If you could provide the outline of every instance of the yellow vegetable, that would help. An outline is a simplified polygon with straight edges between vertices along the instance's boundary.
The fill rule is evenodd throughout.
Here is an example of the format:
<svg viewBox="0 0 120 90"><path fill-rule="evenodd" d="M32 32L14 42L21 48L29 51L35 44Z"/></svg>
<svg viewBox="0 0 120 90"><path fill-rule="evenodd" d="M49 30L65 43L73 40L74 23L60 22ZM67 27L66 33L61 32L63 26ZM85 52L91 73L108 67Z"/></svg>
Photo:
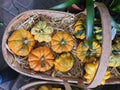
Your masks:
<svg viewBox="0 0 120 90"><path fill-rule="evenodd" d="M87 63L89 64L86 63L84 68L87 74L95 74L96 70L98 66L98 62L94 62L96 63Z"/></svg>
<svg viewBox="0 0 120 90"><path fill-rule="evenodd" d="M120 65L120 38L118 37L116 37L113 42L112 45L112 51L109 62L109 66L112 67L119 67Z"/></svg>
<svg viewBox="0 0 120 90"><path fill-rule="evenodd" d="M53 88L49 85L44 85L40 86L38 90L51 90Z"/></svg>
<svg viewBox="0 0 120 90"><path fill-rule="evenodd" d="M85 42L81 42L76 49L76 53L77 57L82 61L80 62L85 62L86 58L93 57L99 57L101 54L101 47L99 43L95 41L93 41L93 48L91 49L90 50L89 46L86 41Z"/></svg>
<svg viewBox="0 0 120 90"><path fill-rule="evenodd" d="M86 63L84 68L86 73L85 73L84 77L89 84L93 79L96 72L98 66L98 62L94 62L96 63ZM110 76L110 71L106 71L105 75L101 82L102 85L105 84L106 80L109 79L111 75Z"/></svg>
<svg viewBox="0 0 120 90"><path fill-rule="evenodd" d="M73 34L74 34L76 38L83 40L85 37L85 29L83 25L83 19L80 19L75 23L74 28Z"/></svg>
<svg viewBox="0 0 120 90"><path fill-rule="evenodd" d="M63 90L61 88L57 88L53 87L50 85L43 85L39 87L38 90Z"/></svg>
<svg viewBox="0 0 120 90"><path fill-rule="evenodd" d="M120 54L118 55L114 55L113 53L110 57L109 63L108 66L113 67L119 67L120 65Z"/></svg>
<svg viewBox="0 0 120 90"><path fill-rule="evenodd" d="M31 69L33 69L35 71L39 71L44 72L49 70L53 67L54 63L54 57L51 51L48 47L44 46L39 46L39 47L31 51L31 52L28 57L28 63Z"/></svg>
<svg viewBox="0 0 120 90"><path fill-rule="evenodd" d="M113 50L120 51L120 37L118 36L117 35L113 42L112 46Z"/></svg>
<svg viewBox="0 0 120 90"><path fill-rule="evenodd" d="M52 90L63 90L60 88L52 88Z"/></svg>
<svg viewBox="0 0 120 90"><path fill-rule="evenodd" d="M57 57L54 63L55 65L55 70L61 71L62 72L66 72L70 70L73 66L74 62L74 59L70 53L65 53L61 54L58 58Z"/></svg>
<svg viewBox="0 0 120 90"><path fill-rule="evenodd" d="M44 21L40 21L36 24L35 25L31 30L31 34L33 34L36 41L37 40L40 42L44 42L42 41L49 42L51 41L51 35L53 31L53 27L46 25L48 24Z"/></svg>
<svg viewBox="0 0 120 90"><path fill-rule="evenodd" d="M57 53L67 52L71 51L74 45L74 43L72 35L71 36L68 32L62 31L60 31L56 33L52 38L51 44L52 46L53 51L55 51Z"/></svg>
<svg viewBox="0 0 120 90"><path fill-rule="evenodd" d="M95 26L94 29L95 39L99 41L99 43L102 43L102 28L97 26Z"/></svg>
<svg viewBox="0 0 120 90"><path fill-rule="evenodd" d="M35 46L35 42L34 38L30 32L26 30L21 29L19 30L14 31L10 37L8 39L8 45L11 50L17 55L22 56L27 56L33 48L34 44Z"/></svg>

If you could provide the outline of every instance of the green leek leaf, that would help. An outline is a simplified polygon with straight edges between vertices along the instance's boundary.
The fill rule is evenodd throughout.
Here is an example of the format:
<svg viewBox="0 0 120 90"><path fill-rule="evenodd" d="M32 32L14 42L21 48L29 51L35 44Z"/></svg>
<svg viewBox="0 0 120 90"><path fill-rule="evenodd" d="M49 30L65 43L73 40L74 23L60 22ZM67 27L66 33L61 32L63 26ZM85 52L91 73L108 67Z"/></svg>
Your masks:
<svg viewBox="0 0 120 90"><path fill-rule="evenodd" d="M79 0L70 0L68 1L63 3L50 8L51 9L62 9L68 7L73 4L79 2Z"/></svg>
<svg viewBox="0 0 120 90"><path fill-rule="evenodd" d="M112 17L110 17L111 21L111 25L115 28L117 29L115 30L120 30L120 26L118 26L118 25L114 20Z"/></svg>
<svg viewBox="0 0 120 90"><path fill-rule="evenodd" d="M93 0L86 0L86 7L87 11L86 22L87 27L86 30L86 39L88 44L90 48L92 48L93 36L94 20L94 4Z"/></svg>
<svg viewBox="0 0 120 90"><path fill-rule="evenodd" d="M120 0L112 0L112 4L111 2L110 7L112 9L112 11L119 12L120 12Z"/></svg>

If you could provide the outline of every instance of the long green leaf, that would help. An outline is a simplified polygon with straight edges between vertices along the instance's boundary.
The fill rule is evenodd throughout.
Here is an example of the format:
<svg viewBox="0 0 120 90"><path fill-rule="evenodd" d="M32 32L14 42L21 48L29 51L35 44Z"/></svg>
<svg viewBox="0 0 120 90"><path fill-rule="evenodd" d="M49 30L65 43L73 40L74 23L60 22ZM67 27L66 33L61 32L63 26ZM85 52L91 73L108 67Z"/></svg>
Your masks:
<svg viewBox="0 0 120 90"><path fill-rule="evenodd" d="M116 5L116 7L112 8L112 11L119 12L120 14L120 5Z"/></svg>
<svg viewBox="0 0 120 90"><path fill-rule="evenodd" d="M81 0L70 0L68 1L63 3L50 8L51 9L62 9L68 7L73 4L79 2Z"/></svg>
<svg viewBox="0 0 120 90"><path fill-rule="evenodd" d="M112 17L110 17L111 21L111 25L118 30L120 30L120 28L117 23L116 23Z"/></svg>
<svg viewBox="0 0 120 90"><path fill-rule="evenodd" d="M111 2L110 6L112 10L112 11L119 12L120 12L120 0L112 0L112 4Z"/></svg>
<svg viewBox="0 0 120 90"><path fill-rule="evenodd" d="M86 6L87 12L87 16L86 21L87 27L86 31L87 29L86 34L86 39L88 44L90 48L92 48L93 34L94 20L94 5L93 0L86 0Z"/></svg>

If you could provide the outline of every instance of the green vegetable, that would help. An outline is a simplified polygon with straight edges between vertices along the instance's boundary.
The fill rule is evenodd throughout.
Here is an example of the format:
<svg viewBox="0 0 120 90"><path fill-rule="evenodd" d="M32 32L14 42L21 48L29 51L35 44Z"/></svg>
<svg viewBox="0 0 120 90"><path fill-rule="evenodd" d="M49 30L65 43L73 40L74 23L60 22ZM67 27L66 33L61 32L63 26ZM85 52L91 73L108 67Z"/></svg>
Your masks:
<svg viewBox="0 0 120 90"><path fill-rule="evenodd" d="M93 0L86 0L86 4L87 14L86 18L87 16L86 20L87 28L86 35L86 39L88 44L91 49L92 49L93 35L94 19L94 4Z"/></svg>
<svg viewBox="0 0 120 90"><path fill-rule="evenodd" d="M79 0L70 0L68 1L63 3L50 8L51 9L62 9L70 6L75 3L79 2Z"/></svg>

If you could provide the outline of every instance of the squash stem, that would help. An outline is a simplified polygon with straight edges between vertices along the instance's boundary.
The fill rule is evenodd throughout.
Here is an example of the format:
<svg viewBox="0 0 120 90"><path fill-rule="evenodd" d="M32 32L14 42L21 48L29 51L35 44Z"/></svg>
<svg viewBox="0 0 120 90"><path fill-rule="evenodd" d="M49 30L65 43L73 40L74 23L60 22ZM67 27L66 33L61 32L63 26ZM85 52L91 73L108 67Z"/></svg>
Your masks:
<svg viewBox="0 0 120 90"><path fill-rule="evenodd" d="M63 38L60 42L61 45L65 45L65 40Z"/></svg>
<svg viewBox="0 0 120 90"><path fill-rule="evenodd" d="M41 66L44 67L45 67L44 60L46 59L42 56L40 59L41 63Z"/></svg>
<svg viewBox="0 0 120 90"><path fill-rule="evenodd" d="M23 40L23 44L28 44L28 40L26 38L24 39Z"/></svg>

